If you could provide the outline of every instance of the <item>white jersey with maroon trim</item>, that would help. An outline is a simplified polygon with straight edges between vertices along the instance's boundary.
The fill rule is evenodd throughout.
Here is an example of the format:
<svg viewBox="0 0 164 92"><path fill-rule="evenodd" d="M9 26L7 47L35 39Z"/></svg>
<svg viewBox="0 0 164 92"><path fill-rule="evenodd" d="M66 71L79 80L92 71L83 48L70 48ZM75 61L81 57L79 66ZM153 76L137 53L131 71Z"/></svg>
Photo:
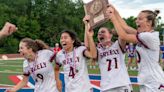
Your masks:
<svg viewBox="0 0 164 92"><path fill-rule="evenodd" d="M125 60L125 56L121 49L118 41L116 41L111 47L107 48L97 48L98 50L98 59L101 75L101 90L103 91L118 87L125 86L129 85L130 83L131 85L129 77L125 63L124 58Z"/></svg>
<svg viewBox="0 0 164 92"><path fill-rule="evenodd" d="M54 73L54 69L51 61L54 54L52 51L48 50L41 50L39 51L38 51L36 60L32 62L30 62L27 60L24 61L23 66L24 75L27 76L31 75L32 77L35 81L35 92L58 92L56 85L55 77Z"/></svg>
<svg viewBox="0 0 164 92"><path fill-rule="evenodd" d="M72 52L66 53L65 54L64 50L59 51L56 56L56 64L61 65L63 65L64 73L65 85L66 83L65 88L65 92L90 92L91 86L89 79L87 67L87 61L85 56L84 58L84 52L86 49L87 48L83 46L79 46L81 47L75 48Z"/></svg>
<svg viewBox="0 0 164 92"><path fill-rule="evenodd" d="M159 44L160 46L159 32L144 32L142 33L137 34L137 38L139 42L136 47L137 52L139 59L139 70L138 79L140 84L143 85L150 85L148 84L153 85L151 84L155 82L160 84L157 85L164 84L164 74L161 67L160 68L159 61L159 53L160 49Z"/></svg>

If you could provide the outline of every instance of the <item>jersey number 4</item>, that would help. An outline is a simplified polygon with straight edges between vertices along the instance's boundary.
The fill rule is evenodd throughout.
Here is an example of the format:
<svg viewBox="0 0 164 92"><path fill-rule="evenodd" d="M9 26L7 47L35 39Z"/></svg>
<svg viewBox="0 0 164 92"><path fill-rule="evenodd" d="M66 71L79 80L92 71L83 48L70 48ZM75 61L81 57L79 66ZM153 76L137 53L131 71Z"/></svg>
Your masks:
<svg viewBox="0 0 164 92"><path fill-rule="evenodd" d="M109 59L105 60L108 62L108 71L112 70L111 69L111 66L114 61L114 68L117 69L118 67L118 63L117 58L112 58L114 59Z"/></svg>
<svg viewBox="0 0 164 92"><path fill-rule="evenodd" d="M70 67L69 77L70 77L74 78L75 74L74 72L74 68L72 67Z"/></svg>

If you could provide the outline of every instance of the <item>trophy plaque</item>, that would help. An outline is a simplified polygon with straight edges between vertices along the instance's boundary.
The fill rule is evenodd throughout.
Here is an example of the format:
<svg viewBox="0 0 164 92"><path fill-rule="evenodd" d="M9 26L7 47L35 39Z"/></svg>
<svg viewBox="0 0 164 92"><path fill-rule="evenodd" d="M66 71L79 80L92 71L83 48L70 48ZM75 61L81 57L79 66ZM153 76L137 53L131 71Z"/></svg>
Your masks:
<svg viewBox="0 0 164 92"><path fill-rule="evenodd" d="M108 0L94 0L90 2L85 4L84 5L85 14L88 15L90 15L90 19L91 18L89 22L90 25L92 29L93 29L98 26L99 26L104 23L108 21L109 20L105 13L108 5L108 3L109 5Z"/></svg>

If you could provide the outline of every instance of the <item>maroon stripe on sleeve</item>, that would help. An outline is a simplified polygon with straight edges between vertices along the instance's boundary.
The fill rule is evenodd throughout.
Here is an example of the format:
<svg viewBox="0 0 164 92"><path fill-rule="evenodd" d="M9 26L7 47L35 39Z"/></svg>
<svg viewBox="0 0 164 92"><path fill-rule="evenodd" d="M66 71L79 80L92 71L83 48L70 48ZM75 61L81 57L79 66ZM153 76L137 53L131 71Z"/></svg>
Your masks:
<svg viewBox="0 0 164 92"><path fill-rule="evenodd" d="M137 33L136 37L139 42L146 48L149 49L147 45L142 42L139 37L139 33Z"/></svg>
<svg viewBox="0 0 164 92"><path fill-rule="evenodd" d="M98 61L99 56L99 52L97 47L96 51L97 49L97 56L96 60Z"/></svg>
<svg viewBox="0 0 164 92"><path fill-rule="evenodd" d="M51 62L53 62L54 58L55 60L56 54L55 52L53 56L51 56L50 61Z"/></svg>
<svg viewBox="0 0 164 92"><path fill-rule="evenodd" d="M30 73L27 74L27 73L22 74L25 76L30 76Z"/></svg>
<svg viewBox="0 0 164 92"><path fill-rule="evenodd" d="M83 56L87 58L90 58L85 55L85 51L88 49L84 49L83 52Z"/></svg>
<svg viewBox="0 0 164 92"><path fill-rule="evenodd" d="M123 54L124 52L125 54L125 51L121 46L119 39L118 42L120 48ZM125 47L126 47L126 46L125 45Z"/></svg>
<svg viewBox="0 0 164 92"><path fill-rule="evenodd" d="M136 49L137 56L138 54L138 58L137 62L140 63L141 59L141 57L138 51Z"/></svg>
<svg viewBox="0 0 164 92"><path fill-rule="evenodd" d="M60 67L62 66L60 63L56 62L54 63Z"/></svg>
<svg viewBox="0 0 164 92"><path fill-rule="evenodd" d="M160 88L164 89L164 85L159 85L161 86L157 89L162 89Z"/></svg>

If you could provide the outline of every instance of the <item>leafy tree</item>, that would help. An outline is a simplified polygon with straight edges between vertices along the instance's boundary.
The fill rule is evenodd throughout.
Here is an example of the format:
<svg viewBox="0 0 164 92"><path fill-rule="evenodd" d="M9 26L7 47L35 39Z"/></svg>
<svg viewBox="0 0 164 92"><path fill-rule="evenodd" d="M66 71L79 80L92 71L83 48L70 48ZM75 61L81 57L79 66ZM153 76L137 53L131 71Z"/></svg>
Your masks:
<svg viewBox="0 0 164 92"><path fill-rule="evenodd" d="M0 27L2 28L5 22L8 21L15 24L18 28L17 32L15 33L11 36L0 41L0 53L17 53L18 51L18 46L19 42L22 38L29 37L33 39L40 39L44 41L53 47L57 41L58 42L59 42L60 36L60 32L65 29L69 29L75 31L80 39L82 41L83 41L84 33L84 25L82 21L83 18L85 14L84 13L83 5L82 0L0 0ZM128 23L127 24L135 28L136 28L135 19L136 18L132 16L124 20ZM110 22L108 22L101 26L105 26L111 29L113 28L113 24ZM94 38L96 42L97 40L97 32L99 28L99 27L94 30L95 34ZM159 21L157 28L161 33L161 31L162 27L160 22ZM117 35L114 39L115 40L117 39Z"/></svg>

